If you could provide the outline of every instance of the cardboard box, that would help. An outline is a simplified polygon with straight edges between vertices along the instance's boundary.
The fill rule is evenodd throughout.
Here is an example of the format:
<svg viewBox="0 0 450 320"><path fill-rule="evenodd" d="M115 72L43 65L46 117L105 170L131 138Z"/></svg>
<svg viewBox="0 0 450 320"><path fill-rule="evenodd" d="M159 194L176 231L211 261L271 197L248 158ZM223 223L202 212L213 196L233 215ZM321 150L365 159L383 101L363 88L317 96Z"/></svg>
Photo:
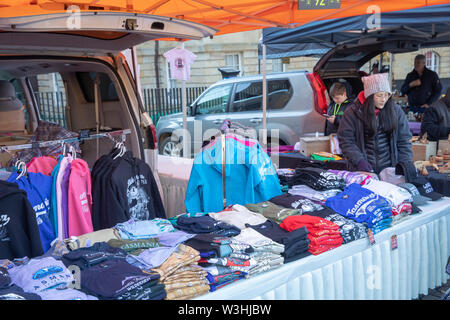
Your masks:
<svg viewBox="0 0 450 320"><path fill-rule="evenodd" d="M4 111L0 112L0 132L22 132L22 134L25 130L25 118L24 111L22 110L15 110L11 111Z"/></svg>
<svg viewBox="0 0 450 320"><path fill-rule="evenodd" d="M322 136L320 137L301 137L300 140L300 153L308 157L310 157L312 153L319 152L330 152L330 137L328 136Z"/></svg>
<svg viewBox="0 0 450 320"><path fill-rule="evenodd" d="M431 156L436 156L437 150L437 142L435 141L428 141L427 143L413 142L412 145L413 157L412 161L428 161Z"/></svg>
<svg viewBox="0 0 450 320"><path fill-rule="evenodd" d="M446 139L448 140L439 140L438 147L438 149L442 151L443 154L445 154L447 149L447 154L450 154L450 140Z"/></svg>

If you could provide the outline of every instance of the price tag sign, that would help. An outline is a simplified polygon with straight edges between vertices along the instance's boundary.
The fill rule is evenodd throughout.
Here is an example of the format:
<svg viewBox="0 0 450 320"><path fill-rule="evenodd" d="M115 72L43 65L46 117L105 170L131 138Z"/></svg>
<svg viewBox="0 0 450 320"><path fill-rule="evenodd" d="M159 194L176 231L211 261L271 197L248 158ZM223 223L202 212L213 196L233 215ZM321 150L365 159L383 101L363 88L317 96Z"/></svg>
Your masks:
<svg viewBox="0 0 450 320"><path fill-rule="evenodd" d="M340 9L341 7L341 0L299 0L298 3L298 10L305 10L324 9Z"/></svg>
<svg viewBox="0 0 450 320"><path fill-rule="evenodd" d="M375 243L375 238L372 230L370 229L368 230L368 234L369 240L371 245L374 245Z"/></svg>
<svg viewBox="0 0 450 320"><path fill-rule="evenodd" d="M392 235L391 240L391 249L394 250L398 248L397 237L396 235Z"/></svg>

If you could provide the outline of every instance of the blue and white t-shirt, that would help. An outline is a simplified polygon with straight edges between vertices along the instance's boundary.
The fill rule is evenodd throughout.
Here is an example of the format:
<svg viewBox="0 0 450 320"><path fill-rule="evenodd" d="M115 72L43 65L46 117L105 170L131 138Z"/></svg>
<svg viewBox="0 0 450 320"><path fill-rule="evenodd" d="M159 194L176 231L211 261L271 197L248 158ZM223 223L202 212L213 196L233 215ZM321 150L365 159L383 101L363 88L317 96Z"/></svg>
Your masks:
<svg viewBox="0 0 450 320"><path fill-rule="evenodd" d="M388 217L392 214L391 209L391 205L387 199L363 187L358 184L354 183L347 186L343 192L326 200L325 205L343 216L354 220L361 223L366 223L369 228L378 222Z"/></svg>

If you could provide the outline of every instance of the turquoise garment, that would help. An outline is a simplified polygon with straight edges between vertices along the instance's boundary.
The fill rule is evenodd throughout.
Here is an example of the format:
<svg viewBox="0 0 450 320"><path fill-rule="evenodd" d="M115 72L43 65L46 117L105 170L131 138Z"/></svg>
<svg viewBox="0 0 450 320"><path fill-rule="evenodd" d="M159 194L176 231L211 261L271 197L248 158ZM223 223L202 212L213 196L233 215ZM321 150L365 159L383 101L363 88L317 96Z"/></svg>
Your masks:
<svg viewBox="0 0 450 320"><path fill-rule="evenodd" d="M265 201L282 194L278 177L270 158L257 141L252 139L245 139L235 134L227 134L225 139L226 151L225 169L226 173L226 205L257 203ZM195 158L186 193L185 202L186 211L190 213L201 212L217 212L223 210L222 167L222 142L220 136L205 147Z"/></svg>
<svg viewBox="0 0 450 320"><path fill-rule="evenodd" d="M53 169L51 176L53 180L52 184L51 195L50 207L49 214L50 221L56 234L58 234L58 229L57 208L56 186L56 184L57 176L59 171L61 160L65 157L62 155L58 158L58 162L57 164Z"/></svg>

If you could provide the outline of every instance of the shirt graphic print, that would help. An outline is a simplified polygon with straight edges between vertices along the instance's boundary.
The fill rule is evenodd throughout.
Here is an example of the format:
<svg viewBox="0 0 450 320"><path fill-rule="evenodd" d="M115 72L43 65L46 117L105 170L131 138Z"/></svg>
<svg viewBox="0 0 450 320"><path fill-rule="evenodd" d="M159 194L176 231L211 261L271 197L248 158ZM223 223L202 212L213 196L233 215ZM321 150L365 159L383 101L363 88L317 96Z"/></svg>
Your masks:
<svg viewBox="0 0 450 320"><path fill-rule="evenodd" d="M10 217L7 215L0 215L0 241L9 241L6 226L9 222L10 221Z"/></svg>
<svg viewBox="0 0 450 320"><path fill-rule="evenodd" d="M130 218L136 220L148 220L149 218L148 204L150 200L148 195L142 185L147 185L147 179L142 175L128 179L127 186L127 194L129 210L130 214Z"/></svg>
<svg viewBox="0 0 450 320"><path fill-rule="evenodd" d="M170 67L171 78L179 80L190 80L190 66L194 61L196 59L196 55L189 51L185 49L179 48L174 48L163 54L169 63Z"/></svg>

